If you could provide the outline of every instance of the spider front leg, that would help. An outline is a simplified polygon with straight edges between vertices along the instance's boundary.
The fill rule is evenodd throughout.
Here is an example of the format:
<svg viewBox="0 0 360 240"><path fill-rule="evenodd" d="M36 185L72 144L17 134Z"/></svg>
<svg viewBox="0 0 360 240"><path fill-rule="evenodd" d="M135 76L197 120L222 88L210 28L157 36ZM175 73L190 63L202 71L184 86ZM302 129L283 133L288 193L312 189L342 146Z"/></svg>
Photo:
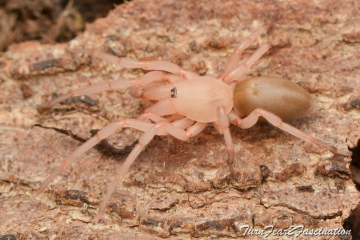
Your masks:
<svg viewBox="0 0 360 240"><path fill-rule="evenodd" d="M190 71L185 70L180 66L170 62L166 61L140 61L134 60L127 58L120 58L110 54L105 53L100 51L89 49L73 49L69 52L78 53L82 53L89 54L106 61L112 63L119 65L126 68L140 68L146 70L158 70L172 73L178 76L183 77L187 79L191 79L199 76L197 74Z"/></svg>
<svg viewBox="0 0 360 240"><path fill-rule="evenodd" d="M257 108L249 114L246 118L242 119L235 111L229 113L229 120L243 129L251 128L258 120L260 116L264 117L267 121L276 127L282 129L282 130L291 134L294 136L299 138L307 142L316 144L324 147L336 154L347 156L351 156L353 154L348 151L339 150L333 146L330 145L319 139L315 138L309 134L302 131L282 121L279 117L272 113L261 108Z"/></svg>
<svg viewBox="0 0 360 240"><path fill-rule="evenodd" d="M40 108L43 110L47 110L56 104L68 98L78 96L106 91L113 90L125 89L131 87L138 87L143 88L152 83L156 81L163 81L171 83L176 81L180 81L185 80L177 76L159 71L153 71L135 79L120 79L98 84L92 86L79 89L73 90L52 100L49 102L43 104Z"/></svg>

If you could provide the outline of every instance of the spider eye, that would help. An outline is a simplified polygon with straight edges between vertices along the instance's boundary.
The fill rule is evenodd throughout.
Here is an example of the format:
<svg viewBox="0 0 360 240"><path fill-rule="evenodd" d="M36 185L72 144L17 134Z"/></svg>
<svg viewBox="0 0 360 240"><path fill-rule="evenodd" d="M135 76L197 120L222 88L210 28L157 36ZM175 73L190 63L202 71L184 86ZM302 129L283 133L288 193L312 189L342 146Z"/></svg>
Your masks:
<svg viewBox="0 0 360 240"><path fill-rule="evenodd" d="M176 87L172 89L171 90L171 94L172 92L171 97L172 98L176 98L177 96L177 91Z"/></svg>

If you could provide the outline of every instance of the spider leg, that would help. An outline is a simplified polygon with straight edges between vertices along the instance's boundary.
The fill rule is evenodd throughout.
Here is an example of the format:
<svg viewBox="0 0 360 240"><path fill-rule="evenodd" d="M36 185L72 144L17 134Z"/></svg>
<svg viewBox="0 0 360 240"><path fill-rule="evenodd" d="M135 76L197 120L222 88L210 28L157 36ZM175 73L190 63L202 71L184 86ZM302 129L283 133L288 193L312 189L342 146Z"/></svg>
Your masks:
<svg viewBox="0 0 360 240"><path fill-rule="evenodd" d="M169 121L173 125L176 127L184 129L189 127L194 124L195 121L190 119L186 117L182 118L178 120L170 121L151 112L146 112L142 114L136 119L140 120L144 120L149 119L154 122L156 123L162 121Z"/></svg>
<svg viewBox="0 0 360 240"><path fill-rule="evenodd" d="M185 130L180 128L165 120L166 121L161 121L152 126L147 132L145 132L139 140L139 142L134 148L118 171L115 178L109 186L105 197L101 203L98 212L93 221L93 223L97 224L104 212L107 204L118 183L120 179L128 170L131 165L143 149L153 138L163 128L169 134L181 140L186 140L190 137L195 135L201 132L205 127L207 123L200 123L198 122L193 125L189 127Z"/></svg>
<svg viewBox="0 0 360 240"><path fill-rule="evenodd" d="M126 68L140 68L146 70L158 70L172 73L178 76L185 77L186 79L190 79L199 76L195 73L190 71L185 70L180 66L170 62L166 61L140 61L134 60L127 58L120 58L110 54L105 53L100 51L89 49L73 49L69 52L89 54L106 61L112 63L119 65Z"/></svg>
<svg viewBox="0 0 360 240"><path fill-rule="evenodd" d="M266 27L265 26L261 26L253 32L250 36L246 38L240 43L239 47L235 49L225 66L224 70L219 78L222 79L226 76L237 67L240 60L240 56L245 49L249 47L251 43L263 33L266 31Z"/></svg>
<svg viewBox="0 0 360 240"><path fill-rule="evenodd" d="M351 152L347 151L339 150L333 146L330 145L319 139L315 138L309 134L302 131L284 122L277 116L270 112L260 108L258 108L253 111L245 118L241 119L239 115L235 117L234 112L231 112L232 116L228 116L235 124L244 129L249 128L255 124L260 116L264 117L266 120L276 127L282 129L282 130L291 134L294 136L299 138L307 142L316 144L324 147L336 154L347 156L351 156Z"/></svg>
<svg viewBox="0 0 360 240"><path fill-rule="evenodd" d="M217 121L212 123L217 130L220 134L223 134L222 129L220 127L218 122Z"/></svg>
<svg viewBox="0 0 360 240"><path fill-rule="evenodd" d="M177 76L169 74L159 71L154 71L146 74L138 78L134 79L120 79L98 84L91 86L79 89L73 90L52 100L49 102L43 104L40 108L45 110L49 109L56 104L66 99L71 97L78 96L95 93L106 91L113 90L123 89L131 87L139 87L143 88L155 81L163 81L172 82L184 80Z"/></svg>
<svg viewBox="0 0 360 240"><path fill-rule="evenodd" d="M227 146L229 153L228 165L230 170L231 175L234 175L233 161L234 157L234 145L232 139L231 134L229 130L229 121L228 117L225 112L225 110L223 106L219 106L217 110L218 114L218 122L217 120L218 128L222 130L218 132L222 133L224 136L225 142Z"/></svg>
<svg viewBox="0 0 360 240"><path fill-rule="evenodd" d="M186 128L185 130L180 127L176 126L175 122L171 123L165 123L165 129L167 133L178 139L183 141L187 141L189 138L194 136L198 134L206 127L207 123L200 122L196 122L196 123Z"/></svg>
<svg viewBox="0 0 360 240"><path fill-rule="evenodd" d="M189 127L193 125L195 122L195 121L190 119L186 117L175 121L172 121L172 125L174 125L176 127L184 129ZM195 131L192 130L190 130L194 132L192 132L192 136L196 135L197 133L195 135ZM200 124L196 125L199 126L200 126ZM202 128L200 132L203 130ZM206 124L205 125L206 127Z"/></svg>
<svg viewBox="0 0 360 240"><path fill-rule="evenodd" d="M252 56L243 63L238 66L229 73L223 76L222 79L226 82L237 81L241 81L245 79L246 79L246 73L257 60L269 49L271 45L268 43L264 43L266 44L261 45Z"/></svg>
<svg viewBox="0 0 360 240"><path fill-rule="evenodd" d="M44 181L38 190L34 195L35 197L44 191L51 181L63 170L69 165L78 157L94 146L102 140L106 138L112 134L118 129L122 127L129 127L137 129L143 131L148 131L154 124L134 119L122 119L122 120L112 123L108 125L99 131L98 130L97 134L79 147L66 158L62 161L61 165L57 167L55 171Z"/></svg>
<svg viewBox="0 0 360 240"><path fill-rule="evenodd" d="M93 221L94 224L98 223L104 212L107 204L111 196L118 184L120 179L128 170L134 161L143 149L153 138L157 133L158 129L165 123L161 122L157 123L151 127L143 134L139 140L139 142L134 148L128 156L117 173L114 179L109 186L106 194L100 205L98 212Z"/></svg>
<svg viewBox="0 0 360 240"><path fill-rule="evenodd" d="M240 126L242 120L241 116L235 111L233 110L232 109L228 115L228 118L229 120L232 124Z"/></svg>

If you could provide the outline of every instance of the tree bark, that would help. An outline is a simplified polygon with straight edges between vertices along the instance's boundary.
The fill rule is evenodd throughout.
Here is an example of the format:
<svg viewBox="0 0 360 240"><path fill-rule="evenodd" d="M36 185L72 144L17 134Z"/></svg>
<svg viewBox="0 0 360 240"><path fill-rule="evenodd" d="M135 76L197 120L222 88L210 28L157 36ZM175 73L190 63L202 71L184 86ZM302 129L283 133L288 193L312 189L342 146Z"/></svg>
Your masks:
<svg viewBox="0 0 360 240"><path fill-rule="evenodd" d="M137 0L119 6L106 17L88 25L84 34L66 44L46 45L35 42L13 44L0 58L1 157L0 162L0 232L22 239L32 238L37 239L156 239L160 238L185 239L192 237L214 238L218 237L231 238L245 234L244 225L249 225L250 229L261 229L272 224L276 230L287 229L293 225L304 225L306 229L343 229L342 224L360 200L360 195L352 181L349 166L351 158L335 155L322 147L304 142L264 122L244 131L234 126L230 128L235 146L234 176L230 178L225 141L215 128L208 127L202 133L185 143L170 137L156 137L141 154L121 181L107 208L104 220L97 225L91 223L106 189L127 154L114 154L106 148L92 149L78 159L51 183L51 189L35 199L30 196L62 160L81 144L78 138L86 139L91 136L90 130L100 128L123 117L137 117L149 104L131 96L128 90L96 94L58 105L48 112L39 112L38 107L56 94L66 93L70 90L118 78L132 78L140 76L145 71L125 69L92 57L73 54L66 50L70 48L95 48L118 56L142 60L168 60L203 75L218 76L231 53L245 37L262 24L268 26L267 33L255 41L243 55L248 58L263 42L270 42L272 47L249 72L249 76L279 76L300 84L311 94L315 101L314 111L304 118L289 123L294 126L344 150L348 147L354 147L360 137L360 112L352 102L359 99L360 85L360 27L359 2L327 0L317 3L297 1L158 1ZM142 133L131 129L122 129L107 140L110 145L120 149L133 145ZM73 138L55 130L31 126L39 124L72 132ZM248 240L260 237L247 233ZM269 239L280 237L272 233ZM331 240L341 236L329 236ZM312 239L323 239L322 235Z"/></svg>

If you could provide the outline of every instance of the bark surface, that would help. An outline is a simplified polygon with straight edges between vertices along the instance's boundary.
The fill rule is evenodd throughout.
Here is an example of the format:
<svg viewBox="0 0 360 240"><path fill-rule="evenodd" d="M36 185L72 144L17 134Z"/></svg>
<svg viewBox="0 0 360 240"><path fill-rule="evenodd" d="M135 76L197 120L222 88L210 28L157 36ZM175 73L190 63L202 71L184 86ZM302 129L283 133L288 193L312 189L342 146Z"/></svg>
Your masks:
<svg viewBox="0 0 360 240"><path fill-rule="evenodd" d="M62 160L82 143L78 140L90 138L92 129L99 129L121 117L137 117L148 105L143 100L132 97L127 90L93 95L56 105L50 112L41 113L36 109L55 94L62 94L74 89L122 77L133 78L142 75L145 71L125 69L92 57L70 54L68 48L95 48L123 57L141 60L168 60L203 75L218 76L231 53L243 39L259 26L266 24L269 30L245 51L244 57L250 56L262 42L270 42L273 48L249 71L249 76L279 76L298 83L310 92L315 101L314 111L303 119L291 122L296 127L342 149L355 146L360 136L359 94L360 90L360 27L359 2L326 0L316 3L309 1L219 1L155 1L137 0L119 6L106 17L86 26L85 33L68 43L51 45L29 42L13 45L0 58L0 223L0 233L24 239L156 239L160 238L185 239L192 237L215 238L233 238L244 234L243 224L259 230L272 224L275 229L287 229L292 225L304 225L306 229L342 229L343 222L360 201L360 195L352 181L349 168L350 158L335 155L322 147L304 142L264 122L244 131L234 126L230 128L235 146L234 178L229 178L228 155L223 137L212 126L185 143L170 137L156 137L146 148L123 178L110 201L103 221L97 225L90 224L108 185L126 156L111 151L104 146L89 151L78 159L50 184L52 188L34 200L31 195ZM122 129L107 140L110 145L122 150L135 143L141 133L131 129ZM33 126L35 124L66 130L62 132ZM247 235L247 239L258 239L258 236ZM269 239L280 237L270 234ZM328 239L339 239L338 235ZM70 130L73 136L66 135Z"/></svg>

